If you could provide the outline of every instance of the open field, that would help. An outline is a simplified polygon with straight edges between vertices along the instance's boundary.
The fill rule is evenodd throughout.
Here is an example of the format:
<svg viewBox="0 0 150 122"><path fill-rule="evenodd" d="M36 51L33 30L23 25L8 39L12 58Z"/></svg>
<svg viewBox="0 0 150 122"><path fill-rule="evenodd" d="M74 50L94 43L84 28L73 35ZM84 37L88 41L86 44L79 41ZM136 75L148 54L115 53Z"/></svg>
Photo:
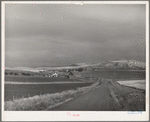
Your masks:
<svg viewBox="0 0 150 122"><path fill-rule="evenodd" d="M139 89L137 89L130 87L122 85L121 85L115 80L110 80L110 87L114 93L114 94L117 99L119 103L119 106L116 104L113 105L116 107L116 110L121 111L144 111L146 110L145 106L146 108L146 98L145 94L146 96L145 92L146 94L145 90Z"/></svg>
<svg viewBox="0 0 150 122"><path fill-rule="evenodd" d="M55 82L59 81L59 82L63 81L67 82L68 80L68 82L73 81L71 82L79 81L81 80L75 79L76 80L72 79L64 78L56 77L58 78L52 77L42 77L28 76L5 76L5 81L9 81L9 82L13 81L18 82L38 82L36 83L41 82Z"/></svg>
<svg viewBox="0 0 150 122"><path fill-rule="evenodd" d="M81 72L82 76L89 77L91 76L92 77L108 78L113 79L122 79L120 80L126 79L124 80L129 79L129 80L134 79L145 79L146 77L145 71L91 71L90 75L88 74L90 73L82 73Z"/></svg>
<svg viewBox="0 0 150 122"><path fill-rule="evenodd" d="M100 85L101 83L101 81L98 81L89 86L83 87L79 87L78 85L78 88L74 90L69 90L58 93L47 94L41 95L37 95L32 97L19 99L18 100L10 101L5 101L4 109L7 111L32 111L37 110L35 111L40 110L47 110L47 109L52 107L55 106L55 105L65 101L68 99L71 99L76 97L84 93L86 93L94 89ZM62 87L61 85L60 87ZM69 87L70 89L70 86Z"/></svg>
<svg viewBox="0 0 150 122"><path fill-rule="evenodd" d="M62 81L52 82L37 82L39 83L33 82L20 82L10 81L12 82L6 81L5 84L23 84L21 85L26 84L66 84L70 83L68 84L73 83L73 84L76 83L93 83L93 81L86 82L84 81L75 81L77 82L68 81L64 82L66 81L60 82Z"/></svg>
<svg viewBox="0 0 150 122"><path fill-rule="evenodd" d="M15 99L23 98L32 97L36 95L41 95L55 93L61 92L66 90L75 89L78 87L83 87L91 85L93 83L63 83L59 84L55 83L57 84L5 84L5 101L7 101Z"/></svg>
<svg viewBox="0 0 150 122"><path fill-rule="evenodd" d="M119 84L132 87L140 89L144 89L145 91L146 87L146 81L144 80L132 80L128 81L117 81Z"/></svg>

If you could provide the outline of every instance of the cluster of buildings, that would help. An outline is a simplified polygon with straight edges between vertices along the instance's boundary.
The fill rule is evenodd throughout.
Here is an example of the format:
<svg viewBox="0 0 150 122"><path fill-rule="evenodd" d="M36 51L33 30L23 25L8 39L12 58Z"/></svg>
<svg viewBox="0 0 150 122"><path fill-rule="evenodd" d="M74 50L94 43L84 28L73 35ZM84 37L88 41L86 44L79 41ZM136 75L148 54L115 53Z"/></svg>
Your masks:
<svg viewBox="0 0 150 122"><path fill-rule="evenodd" d="M56 71L58 72L54 71L56 72L47 72L49 71L45 72L42 71L36 74L35 75L35 76L40 77L58 77L69 78L69 75L73 75L72 72L62 72Z"/></svg>
<svg viewBox="0 0 150 122"><path fill-rule="evenodd" d="M52 74L46 74L43 76L48 77L58 77L58 74L56 72Z"/></svg>

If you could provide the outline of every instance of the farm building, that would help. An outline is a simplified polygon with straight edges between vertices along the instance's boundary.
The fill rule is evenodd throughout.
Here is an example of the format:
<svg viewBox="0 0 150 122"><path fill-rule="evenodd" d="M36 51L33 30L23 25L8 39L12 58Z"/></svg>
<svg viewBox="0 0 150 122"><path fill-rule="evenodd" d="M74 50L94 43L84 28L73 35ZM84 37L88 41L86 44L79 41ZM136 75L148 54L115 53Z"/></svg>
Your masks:
<svg viewBox="0 0 150 122"><path fill-rule="evenodd" d="M58 76L61 77L68 78L69 77L69 73L65 72L58 72Z"/></svg>
<svg viewBox="0 0 150 122"><path fill-rule="evenodd" d="M55 71L55 73L50 76L52 77L58 77L58 75Z"/></svg>
<svg viewBox="0 0 150 122"><path fill-rule="evenodd" d="M73 73L71 71L67 74L69 75L73 75Z"/></svg>

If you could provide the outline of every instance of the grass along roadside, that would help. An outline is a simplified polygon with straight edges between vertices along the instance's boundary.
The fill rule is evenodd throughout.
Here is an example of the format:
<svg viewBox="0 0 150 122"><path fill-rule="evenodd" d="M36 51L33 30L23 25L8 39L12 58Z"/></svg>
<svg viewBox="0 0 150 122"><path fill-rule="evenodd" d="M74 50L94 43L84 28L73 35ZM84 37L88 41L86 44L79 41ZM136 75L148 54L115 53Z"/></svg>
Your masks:
<svg viewBox="0 0 150 122"><path fill-rule="evenodd" d="M126 86L121 85L115 81L110 80L110 84L109 84L111 89L112 89L115 95L115 96L118 100L120 106L116 105L114 105L118 111L143 111L147 110L145 108L145 90L143 90L139 89Z"/></svg>
<svg viewBox="0 0 150 122"><path fill-rule="evenodd" d="M45 110L50 107L55 106L55 105L65 101L65 100L76 97L82 94L90 91L94 89L101 84L101 81L98 80L98 81L89 86L83 87L80 88L80 87L75 90L70 90L64 91L60 93L47 94L43 95L37 96L26 98L24 98L12 101L5 102L5 103L4 107L5 111L36 111Z"/></svg>
<svg viewBox="0 0 150 122"><path fill-rule="evenodd" d="M90 83L88 82L82 81L78 81L74 82L70 81L64 82L66 81L53 82L19 82L11 81L13 82L6 81L5 84L62 84L67 83L65 84L72 83Z"/></svg>

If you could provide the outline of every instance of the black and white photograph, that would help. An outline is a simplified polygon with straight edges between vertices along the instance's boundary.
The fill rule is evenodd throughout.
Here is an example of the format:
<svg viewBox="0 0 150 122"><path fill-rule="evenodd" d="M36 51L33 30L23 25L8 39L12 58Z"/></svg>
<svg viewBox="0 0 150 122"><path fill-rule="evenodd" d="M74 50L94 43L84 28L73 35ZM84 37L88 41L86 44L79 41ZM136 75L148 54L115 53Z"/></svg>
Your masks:
<svg viewBox="0 0 150 122"><path fill-rule="evenodd" d="M91 121L112 120L149 120L149 34L149 1L138 1L134 2L128 1L124 2L84 1L2 1L2 12L1 16L2 20L2 65L2 115L3 121L32 121L37 120L41 121L70 120L84 121L87 120Z"/></svg>

